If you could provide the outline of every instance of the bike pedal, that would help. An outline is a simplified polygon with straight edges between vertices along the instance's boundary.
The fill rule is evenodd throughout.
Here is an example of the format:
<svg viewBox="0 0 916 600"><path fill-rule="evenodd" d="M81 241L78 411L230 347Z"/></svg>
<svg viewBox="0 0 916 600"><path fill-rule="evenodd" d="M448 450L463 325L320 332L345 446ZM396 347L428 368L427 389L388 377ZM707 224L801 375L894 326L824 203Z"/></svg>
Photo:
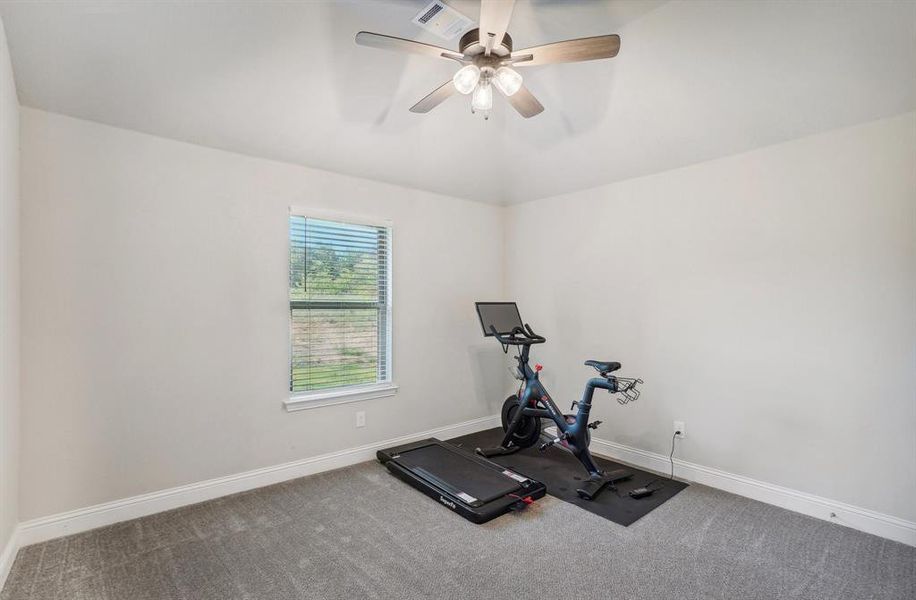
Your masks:
<svg viewBox="0 0 916 600"><path fill-rule="evenodd" d="M590 429L597 429L597 427L603 422L599 420L598 420L591 423L589 423L587 427Z"/></svg>

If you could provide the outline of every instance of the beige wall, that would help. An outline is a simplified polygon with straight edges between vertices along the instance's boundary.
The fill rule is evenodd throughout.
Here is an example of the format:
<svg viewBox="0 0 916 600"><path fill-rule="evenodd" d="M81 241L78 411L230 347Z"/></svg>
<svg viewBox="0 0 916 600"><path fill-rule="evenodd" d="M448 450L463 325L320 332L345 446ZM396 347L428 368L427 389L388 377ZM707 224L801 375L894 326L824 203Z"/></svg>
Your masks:
<svg viewBox="0 0 916 600"><path fill-rule="evenodd" d="M338 175L216 151L23 108L23 369L22 520L384 439L494 413L507 381L499 348L481 337L471 304L476 299L518 298L524 317L550 340L535 351L557 400L576 399L589 372L582 359L622 360L625 372L646 378L645 395L625 408L599 395L596 417L605 421L599 437L667 454L673 419L687 421L688 438L679 443L678 457L914 521L916 494L916 113L861 125L673 171L504 209ZM398 396L289 414L280 408L286 393L286 217L289 204L373 215L394 220L394 357ZM367 410L367 428L354 428L355 410ZM866 486L851 473L866 473L884 487ZM461 388L441 384L443 377L469 383Z"/></svg>
<svg viewBox="0 0 916 600"><path fill-rule="evenodd" d="M392 438L494 413L500 397L499 350L480 336L472 301L502 295L501 208L300 167L226 153L30 109L23 109L23 309L22 520ZM280 405L288 396L287 216L290 205L377 216L393 220L393 358L397 396L288 414ZM367 427L355 428L355 410L366 410Z"/></svg>
<svg viewBox="0 0 916 600"><path fill-rule="evenodd" d="M19 107L5 33L0 20L0 554L6 546L18 521L19 421L19 159ZM0 582L4 578L0 572Z"/></svg>
<svg viewBox="0 0 916 600"><path fill-rule="evenodd" d="M686 421L687 438L678 444L679 458L916 521L916 112L642 178L511 207L507 213L509 297L518 299L523 317L550 341L535 353L546 366L543 376L557 399L577 398L591 370L581 365L584 359L620 360L625 374L644 377L646 390L638 403L624 407L598 394L596 418L604 420L599 437L668 455L674 420Z"/></svg>

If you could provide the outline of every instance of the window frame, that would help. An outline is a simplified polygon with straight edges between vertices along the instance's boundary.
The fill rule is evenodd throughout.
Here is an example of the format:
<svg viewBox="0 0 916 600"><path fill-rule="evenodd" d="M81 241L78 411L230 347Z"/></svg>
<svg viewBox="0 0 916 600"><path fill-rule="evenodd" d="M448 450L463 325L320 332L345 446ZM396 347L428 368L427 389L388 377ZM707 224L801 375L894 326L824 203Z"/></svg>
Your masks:
<svg viewBox="0 0 916 600"><path fill-rule="evenodd" d="M398 392L398 386L395 382L393 348L393 247L394 227L391 219L304 207L290 206L286 221L286 281L285 288L287 319L287 390L288 396L283 403L286 410L291 412L392 396ZM297 217L333 221L347 224L386 228L388 232L387 273L386 305L389 312L386 335L388 380L371 384L343 386L325 389L301 392L294 392L289 389L289 374L292 368L293 355L292 344L292 312L290 308L290 244L289 225L291 217Z"/></svg>

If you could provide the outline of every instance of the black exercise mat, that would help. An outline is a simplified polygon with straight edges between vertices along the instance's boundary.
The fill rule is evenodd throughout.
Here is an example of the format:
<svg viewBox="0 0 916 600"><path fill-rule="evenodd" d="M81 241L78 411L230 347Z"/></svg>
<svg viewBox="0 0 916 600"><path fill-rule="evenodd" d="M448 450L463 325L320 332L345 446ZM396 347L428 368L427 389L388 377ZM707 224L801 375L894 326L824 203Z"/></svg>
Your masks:
<svg viewBox="0 0 916 600"><path fill-rule="evenodd" d="M582 500L575 491L579 483L587 478L584 468L569 452L558 448L549 448L541 453L536 446L510 455L491 457L492 461L546 484L548 494L624 526L629 526L687 487L684 483L614 462L593 454L597 465L605 472L623 468L633 473L631 478L616 484L616 493L612 487L605 488L595 501ZM498 446L504 434L500 427L452 439L447 440L473 453L477 447L486 448ZM650 496L639 499L632 499L626 494L630 490L646 486L654 481L650 488L661 488Z"/></svg>

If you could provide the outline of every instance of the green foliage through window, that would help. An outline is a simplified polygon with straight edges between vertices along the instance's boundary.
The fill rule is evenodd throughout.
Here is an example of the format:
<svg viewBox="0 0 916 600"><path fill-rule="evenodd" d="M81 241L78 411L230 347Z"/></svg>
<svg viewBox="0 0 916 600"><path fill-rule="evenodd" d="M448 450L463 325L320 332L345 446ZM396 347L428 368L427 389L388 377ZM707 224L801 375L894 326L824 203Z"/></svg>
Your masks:
<svg viewBox="0 0 916 600"><path fill-rule="evenodd" d="M292 392L303 392L386 381L390 379L389 229L385 228L290 216L290 275L291 357L290 388Z"/></svg>

